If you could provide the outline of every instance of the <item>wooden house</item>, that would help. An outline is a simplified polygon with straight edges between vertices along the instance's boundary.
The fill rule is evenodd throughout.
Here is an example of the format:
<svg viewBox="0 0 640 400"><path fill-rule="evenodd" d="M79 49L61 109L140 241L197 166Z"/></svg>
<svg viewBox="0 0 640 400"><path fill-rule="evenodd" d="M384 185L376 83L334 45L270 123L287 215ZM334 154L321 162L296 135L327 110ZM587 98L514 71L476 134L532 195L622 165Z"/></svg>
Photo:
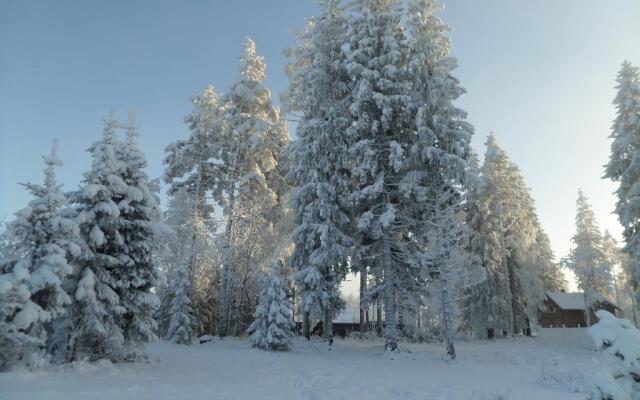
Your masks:
<svg viewBox="0 0 640 400"><path fill-rule="evenodd" d="M585 298L584 293L578 292L571 293L557 292L547 292L543 307L540 323L541 327L547 328L552 327L586 327L585 304ZM598 310L605 310L615 315L619 308L615 303L599 294L595 293L592 300L593 306L591 310L591 324L597 323L598 319L594 313Z"/></svg>

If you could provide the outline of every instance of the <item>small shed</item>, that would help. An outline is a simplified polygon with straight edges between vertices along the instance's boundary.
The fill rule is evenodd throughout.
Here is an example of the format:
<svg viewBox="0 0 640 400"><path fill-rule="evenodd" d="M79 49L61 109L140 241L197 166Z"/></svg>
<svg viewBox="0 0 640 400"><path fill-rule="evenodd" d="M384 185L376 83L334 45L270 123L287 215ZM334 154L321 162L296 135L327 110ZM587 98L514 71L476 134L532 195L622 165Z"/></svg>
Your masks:
<svg viewBox="0 0 640 400"><path fill-rule="evenodd" d="M585 308L585 298L584 293L580 292L567 293L563 292L547 292L543 306L542 315L540 321L541 326L546 328L555 327L586 327ZM590 316L591 324L597 323L598 319L594 313L598 310L605 310L615 315L619 309L615 303L598 293L591 294L593 305Z"/></svg>

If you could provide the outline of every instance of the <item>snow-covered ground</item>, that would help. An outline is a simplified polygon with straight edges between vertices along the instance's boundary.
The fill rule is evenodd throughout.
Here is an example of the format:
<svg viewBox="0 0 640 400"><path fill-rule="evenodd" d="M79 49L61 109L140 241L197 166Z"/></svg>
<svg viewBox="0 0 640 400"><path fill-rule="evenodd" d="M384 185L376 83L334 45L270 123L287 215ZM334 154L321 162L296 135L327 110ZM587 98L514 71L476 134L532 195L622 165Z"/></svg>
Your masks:
<svg viewBox="0 0 640 400"><path fill-rule="evenodd" d="M378 399L471 400L556 400L585 399L591 374L600 362L599 354L588 350L544 345L533 339L521 338L512 340L458 343L458 358L452 362L443 360L443 346L436 344L401 344L402 352L391 358L382 351L382 343L378 341L337 340L330 352L322 341L297 339L291 352L271 353L251 348L247 340L229 338L222 340L215 338L213 342L186 346L156 343L149 346L150 363L112 365L108 363L80 363L64 367L51 367L37 372L17 371L0 374L0 400L36 399L51 400L65 399L145 400L252 399L317 399L374 400Z"/></svg>

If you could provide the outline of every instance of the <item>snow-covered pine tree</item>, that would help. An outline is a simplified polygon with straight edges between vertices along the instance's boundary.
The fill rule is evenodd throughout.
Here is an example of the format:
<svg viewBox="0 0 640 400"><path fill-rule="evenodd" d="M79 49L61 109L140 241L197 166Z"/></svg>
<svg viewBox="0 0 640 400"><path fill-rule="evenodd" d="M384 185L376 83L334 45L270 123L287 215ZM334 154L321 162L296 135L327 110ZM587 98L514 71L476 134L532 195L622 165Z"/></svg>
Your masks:
<svg viewBox="0 0 640 400"><path fill-rule="evenodd" d="M187 274L191 282L190 299L200 331L210 333L214 327L212 317L215 310L211 297L211 279L217 279L217 272L209 250L203 244L210 241L215 228L213 222L213 208L206 200L208 194L216 190L215 184L220 178L220 163L222 144L222 118L219 112L219 98L212 86L207 86L202 94L192 99L194 110L184 119L191 133L187 139L178 141L168 146L166 151L164 181L170 184L169 192L173 197L169 208L168 223L180 239L180 246L170 246L170 258L169 265L178 268L186 258Z"/></svg>
<svg viewBox="0 0 640 400"><path fill-rule="evenodd" d="M218 95L213 87L209 85L204 90L202 94L192 98L194 110L184 119L191 133L188 138L171 144L165 150L166 156L164 160L165 168L164 181L170 185L169 192L171 194L183 188L194 194L196 207L201 218L207 218L212 210L206 205L205 194L212 189L214 181L211 175L215 173L217 166L216 160L220 155L220 146L217 140L222 128L219 112L219 102Z"/></svg>
<svg viewBox="0 0 640 400"><path fill-rule="evenodd" d="M284 177L287 173L286 150L288 143L288 133L287 126L278 109L273 106L270 91L262 84L265 77L265 65L261 56L257 56L254 40L247 38L244 44L244 51L240 59L239 75L228 93L221 100L220 112L223 117L224 130L212 139L221 147L217 157L221 164L211 178L214 182L213 195L226 218L225 230L221 240L221 265L219 281L219 293L218 332L222 337L229 333L238 334L245 331L252 312L248 313L245 301L249 285L256 284L251 278L258 267L265 267L264 259L278 258L282 240L273 228L284 212L284 197L288 188Z"/></svg>
<svg viewBox="0 0 640 400"><path fill-rule="evenodd" d="M473 127L465 121L466 113L452 104L465 92L452 73L456 66L456 59L449 57L451 45L446 33L450 29L434 14L443 7L431 0L410 0L408 8L408 23L410 35L407 65L413 82L411 103L409 108L414 115L413 125L417 135L410 147L411 164L407 169L405 177L401 180L400 189L404 196L415 199L411 203L416 225L411 229L424 238L432 271L440 281L443 326L447 345L447 353L450 358L455 358L452 299L456 297L454 283L455 268L454 253L461 241L462 230L459 218L463 197L462 191L472 173L467 160L470 156L470 143Z"/></svg>
<svg viewBox="0 0 640 400"><path fill-rule="evenodd" d="M115 130L118 125L112 115L105 120L102 138L89 148L92 159L91 170L84 174L84 184L74 195L75 206L77 210L81 236L86 243L69 283L69 290L74 300L70 308L69 317L57 328L67 333L57 332L68 339L66 358L70 361L83 359L96 360L102 358L118 361L127 357L124 347L124 337L119 322L127 310L122 305L118 292L122 256L127 257L121 229L119 204L126 198L128 187L121 177L122 166L116 155L118 144L115 137Z"/></svg>
<svg viewBox="0 0 640 400"><path fill-rule="evenodd" d="M269 274L265 279L263 289L261 290L259 303L256 308L255 317L253 322L248 330L251 334L250 340L254 346L266 350L274 350L283 351L288 350L292 343L293 330L292 307L289 301L282 281L278 275L277 263L273 262Z"/></svg>
<svg viewBox="0 0 640 400"><path fill-rule="evenodd" d="M285 100L288 112L298 112L302 114L296 133L298 139L292 143L290 151L290 178L294 187L291 200L295 228L291 236L295 246L290 262L295 271L295 279L300 299L298 304L300 313L305 320L305 327L309 327L311 318L323 320L324 337L330 340L332 319L335 311L332 306L339 295L338 288L347 271L347 261L353 241L348 232L350 220L348 214L350 185L348 168L349 158L346 132L350 120L348 116L349 98L349 77L346 72L345 57L342 47L346 40L347 22L339 0L323 0L320 14L309 22L305 31L298 39L298 46L287 54L291 61L287 69L290 83Z"/></svg>
<svg viewBox="0 0 640 400"><path fill-rule="evenodd" d="M55 168L63 164L57 157L57 141L54 141L51 153L45 157L44 185L28 183L24 185L34 198L27 207L16 214L16 219L9 224L4 235L11 236L6 248L1 249L0 266L0 352L0 369L10 366L18 361L35 362L37 357L43 355L47 337L51 332L51 321L63 315L71 301L63 286L63 282L72 269L69 260L81 253L78 243L78 228L75 222L63 215L63 209L68 205L67 200L56 181Z"/></svg>
<svg viewBox="0 0 640 400"><path fill-rule="evenodd" d="M124 310L118 321L122 330L128 358L136 358L142 355L142 344L156 338L155 331L157 327L153 314L160 302L152 288L157 286L159 269L158 260L163 244L163 237L169 230L161 221L161 212L154 193L150 188L148 176L144 171L147 165L145 157L138 147L138 127L131 113L128 122L124 127L127 138L116 147L116 155L121 169L119 175L127 187L124 197L118 204L120 211L118 222L118 229L123 245L123 253L119 257L120 266L114 273L116 289Z"/></svg>
<svg viewBox="0 0 640 400"><path fill-rule="evenodd" d="M606 166L605 177L620 183L616 193L618 198L615 211L621 224L624 228L625 250L629 256L629 280L632 288L636 295L636 302L640 302L640 209L639 204L640 198L637 193L637 186L640 181L640 165L635 161L640 155L640 69L625 60L617 78L617 94L614 101L617 111L617 116L613 124L611 136L612 140L610 160Z"/></svg>
<svg viewBox="0 0 640 400"><path fill-rule="evenodd" d="M585 318L587 325L591 325L592 304L595 300L594 293L605 295L611 290L612 280L610 265L606 262L602 247L602 237L598 228L594 213L581 189L578 194L576 218L576 234L571 238L574 245L569 254L564 260L565 265L576 275L578 288L584 292L585 306Z"/></svg>
<svg viewBox="0 0 640 400"><path fill-rule="evenodd" d="M413 223L403 204L406 200L399 189L399 185L406 172L407 158L413 139L408 112L412 82L406 70L407 40L401 23L402 15L402 2L398 0L356 0L351 5L351 31L346 61L348 73L354 85L350 109L352 121L347 131L351 143L352 171L354 184L353 199L356 208L355 221L361 238L358 248L359 252L366 251L366 256L379 255L379 261L373 267L374 271L380 278L380 285L385 311L385 349L391 351L397 349L397 298L404 287L398 283L398 275L408 268L420 269L417 243L407 235ZM409 277L416 274L402 274Z"/></svg>

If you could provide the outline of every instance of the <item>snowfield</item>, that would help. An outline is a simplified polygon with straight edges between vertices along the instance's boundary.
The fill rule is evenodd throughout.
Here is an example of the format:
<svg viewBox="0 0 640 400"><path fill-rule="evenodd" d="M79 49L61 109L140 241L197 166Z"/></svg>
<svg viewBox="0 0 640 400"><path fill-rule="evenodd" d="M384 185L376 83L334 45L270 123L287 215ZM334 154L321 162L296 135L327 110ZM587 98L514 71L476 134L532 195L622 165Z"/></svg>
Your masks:
<svg viewBox="0 0 640 400"><path fill-rule="evenodd" d="M443 361L444 346L440 344L423 344L399 343L402 352L391 357L383 352L382 341L337 340L330 352L321 340L306 341L297 337L291 352L267 352L252 348L248 340L216 337L213 342L189 346L155 343L148 347L150 363L112 364L107 362L79 363L32 372L16 371L0 374L0 400L40 399L47 400L94 400L231 399L317 399L374 400L380 399L425 400L554 400L585 399L590 377L600 363L600 355L594 351L544 345L534 339L522 338L489 342L462 342L457 344L458 358L454 361Z"/></svg>

